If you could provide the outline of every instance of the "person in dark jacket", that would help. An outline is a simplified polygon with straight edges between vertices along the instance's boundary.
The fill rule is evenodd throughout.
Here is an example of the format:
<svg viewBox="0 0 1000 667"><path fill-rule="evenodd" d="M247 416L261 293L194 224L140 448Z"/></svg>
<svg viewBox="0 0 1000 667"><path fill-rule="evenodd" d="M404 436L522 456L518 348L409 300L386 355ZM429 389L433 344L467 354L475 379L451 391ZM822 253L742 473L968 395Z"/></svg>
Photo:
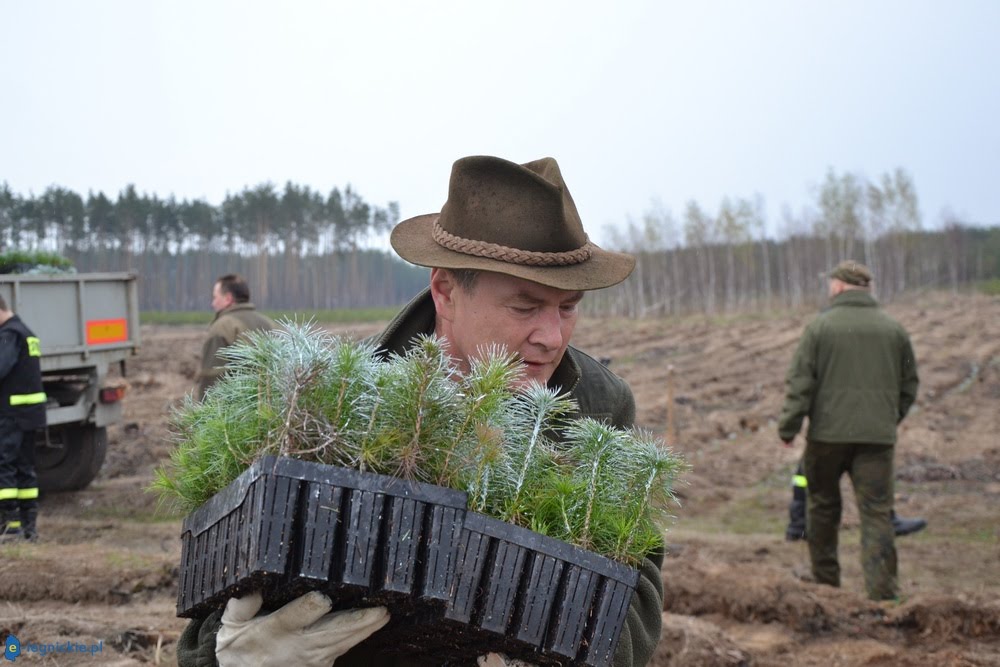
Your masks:
<svg viewBox="0 0 1000 667"><path fill-rule="evenodd" d="M276 323L264 314L258 312L250 299L250 291L246 280L238 274L228 274L218 278L213 287L212 306L216 314L203 347L201 367L197 389L196 398L202 399L209 387L217 381L225 372L226 360L219 355L220 350L242 339L250 331L262 330L266 331L277 328Z"/></svg>
<svg viewBox="0 0 1000 667"><path fill-rule="evenodd" d="M830 306L807 326L786 376L786 398L778 426L779 438L790 447L806 416L809 421L803 460L807 489L807 539L814 578L817 582L839 587L840 571L837 554L839 525L842 511L839 477L848 472L854 486L861 522L862 561L866 591L872 600L894 599L898 596L897 560L891 516L893 505L893 461L897 425L906 415L916 397L918 385L917 365L906 329L880 309L871 292L873 278L869 268L850 260L839 263L829 274Z"/></svg>
<svg viewBox="0 0 1000 667"><path fill-rule="evenodd" d="M0 541L19 539L37 540L38 483L35 470L34 439L35 431L46 427L46 406L47 398L42 381L40 361L40 341L26 325L9 308L6 300L0 297L0 523Z"/></svg>
<svg viewBox="0 0 1000 667"><path fill-rule="evenodd" d="M580 417L589 416L623 428L634 424L635 400L626 382L588 355L569 346L583 293L617 284L627 278L636 264L632 256L603 250L589 241L555 159L545 158L521 165L494 157L478 156L460 159L453 165L447 201L440 213L419 216L399 223L392 232L391 245L403 259L430 268L430 287L415 297L376 339L384 354L405 352L419 334L436 334L446 340L457 367L463 370L488 347L501 344L521 358L527 379L560 388L578 402ZM269 615L254 617L261 604L257 595L230 601L225 611L191 623L177 644L180 667L279 663L327 667L336 660L338 667L361 665L409 667L429 664L405 657L379 654L382 642L363 641L388 620L384 607L328 614L330 599L312 592ZM649 554L640 568L640 579L613 662L616 667L647 665L659 639L662 617L662 549ZM274 633L277 626L290 636L307 636L309 646L294 654L282 653L289 644ZM480 663L491 667L524 664L494 653L481 656ZM325 652L313 649L320 644L329 647Z"/></svg>

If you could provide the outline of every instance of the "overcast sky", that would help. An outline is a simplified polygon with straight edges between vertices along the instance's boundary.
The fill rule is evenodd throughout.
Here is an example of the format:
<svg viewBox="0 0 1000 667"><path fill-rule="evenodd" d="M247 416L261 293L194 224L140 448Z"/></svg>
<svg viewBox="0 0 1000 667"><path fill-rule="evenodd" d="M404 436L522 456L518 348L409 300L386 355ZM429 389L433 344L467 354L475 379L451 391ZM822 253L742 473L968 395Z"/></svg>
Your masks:
<svg viewBox="0 0 1000 667"><path fill-rule="evenodd" d="M306 184L324 191L350 183L371 204L399 201L403 217L439 210L445 199L451 163L460 156L487 153L522 162L548 155L558 159L588 230L600 239L603 226L637 219L657 202L680 218L692 198L713 214L723 197L763 197L772 229L778 229L784 204L797 214L815 200L815 189L830 168L873 179L901 166L915 181L925 225L937 225L946 206L970 223L1000 224L1000 2L992 0L890 1L873 0L686 2L649 1L275 2L37 1L0 3L0 179L20 194L38 194L51 184L114 195L127 184L156 195L221 202L225 194L264 182Z"/></svg>

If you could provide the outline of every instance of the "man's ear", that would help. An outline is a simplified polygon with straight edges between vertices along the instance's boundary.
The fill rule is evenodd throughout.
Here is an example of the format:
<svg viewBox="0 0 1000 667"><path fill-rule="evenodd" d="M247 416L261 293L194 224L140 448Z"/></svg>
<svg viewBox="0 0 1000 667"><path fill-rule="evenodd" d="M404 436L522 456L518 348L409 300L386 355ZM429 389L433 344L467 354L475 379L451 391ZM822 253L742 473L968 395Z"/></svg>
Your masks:
<svg viewBox="0 0 1000 667"><path fill-rule="evenodd" d="M456 293L460 288L453 275L448 269L432 268L430 279L430 287L432 298L434 302L437 316L449 321L454 319Z"/></svg>

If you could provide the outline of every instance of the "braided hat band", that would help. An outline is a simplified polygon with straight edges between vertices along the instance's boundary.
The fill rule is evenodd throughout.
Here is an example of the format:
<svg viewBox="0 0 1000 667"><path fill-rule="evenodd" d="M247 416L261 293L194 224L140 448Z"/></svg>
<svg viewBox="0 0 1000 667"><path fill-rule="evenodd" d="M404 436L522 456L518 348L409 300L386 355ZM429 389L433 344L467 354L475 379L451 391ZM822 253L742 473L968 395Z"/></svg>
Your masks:
<svg viewBox="0 0 1000 667"><path fill-rule="evenodd" d="M464 254L477 256L525 266L567 266L579 264L590 259L593 253L593 245L589 240L582 246L574 250L561 252L544 252L523 250L489 242L462 238L447 231L435 219L432 229L433 240L444 248Z"/></svg>

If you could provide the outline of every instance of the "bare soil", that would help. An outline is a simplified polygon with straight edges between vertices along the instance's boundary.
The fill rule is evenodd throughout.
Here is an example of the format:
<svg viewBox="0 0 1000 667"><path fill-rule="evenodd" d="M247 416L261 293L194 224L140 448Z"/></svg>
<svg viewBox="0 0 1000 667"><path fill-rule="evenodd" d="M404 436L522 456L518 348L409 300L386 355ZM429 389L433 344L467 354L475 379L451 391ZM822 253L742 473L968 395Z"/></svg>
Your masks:
<svg viewBox="0 0 1000 667"><path fill-rule="evenodd" d="M877 604L866 599L860 573L857 513L847 479L840 554L844 584L838 589L809 583L807 546L784 541L790 477L803 443L784 449L774 431L782 400L784 372L811 311L655 320L587 319L580 323L574 343L594 356L610 358L611 368L627 379L636 393L639 425L668 437L668 395L674 393L676 445L693 467L681 489L664 568L664 628L654 666L808 665L1000 666L1000 336L1000 298L929 294L894 303L887 309L912 332L922 384L914 410L901 427L897 455L897 513L929 520L926 531L898 539L902 601ZM181 518L158 512L156 498L145 491L156 467L170 455L166 415L192 386L204 330L190 327L143 327L141 354L130 364L124 422L110 429L109 457L99 478L87 490L43 498L39 543L0 547L0 637L11 631L26 644L103 643L98 655L23 653L19 661L48 664L176 665L175 642L187 621L174 617ZM346 335L369 335L380 325L341 328Z"/></svg>

